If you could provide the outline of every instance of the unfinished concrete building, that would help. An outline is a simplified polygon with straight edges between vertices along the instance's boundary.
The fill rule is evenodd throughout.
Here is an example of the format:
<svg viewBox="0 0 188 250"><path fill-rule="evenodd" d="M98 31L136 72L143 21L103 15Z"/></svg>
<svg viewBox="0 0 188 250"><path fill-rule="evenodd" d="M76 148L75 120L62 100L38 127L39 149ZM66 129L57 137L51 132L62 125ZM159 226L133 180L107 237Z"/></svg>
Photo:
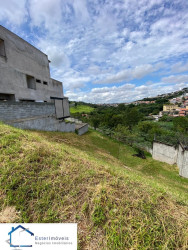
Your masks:
<svg viewBox="0 0 188 250"><path fill-rule="evenodd" d="M50 77L49 63L48 56L12 32L1 26L0 27L0 100L32 101L41 102L51 102L51 97L56 97L63 98L63 90L62 83Z"/></svg>
<svg viewBox="0 0 188 250"><path fill-rule="evenodd" d="M49 131L74 132L76 128L76 124L71 122L64 121L65 118L70 117L68 97L64 97L62 83L50 77L49 63L48 56L18 36L0 25L0 120L1 120L13 126L25 129L35 129ZM84 134L88 129L88 124L83 124L82 127L79 123L78 134Z"/></svg>

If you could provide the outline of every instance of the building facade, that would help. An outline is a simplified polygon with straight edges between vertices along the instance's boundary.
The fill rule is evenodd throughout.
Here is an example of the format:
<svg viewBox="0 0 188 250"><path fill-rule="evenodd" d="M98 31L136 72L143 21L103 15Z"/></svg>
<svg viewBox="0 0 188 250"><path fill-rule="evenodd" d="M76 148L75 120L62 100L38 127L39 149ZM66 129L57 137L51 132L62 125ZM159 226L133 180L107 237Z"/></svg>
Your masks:
<svg viewBox="0 0 188 250"><path fill-rule="evenodd" d="M163 111L174 111L178 109L179 108L178 105L163 105Z"/></svg>
<svg viewBox="0 0 188 250"><path fill-rule="evenodd" d="M63 89L62 83L58 81L51 78L50 75L49 63L48 56L21 38L15 34L8 30L2 26L0 26L0 100L28 101L43 102L53 102L52 97L64 98Z"/></svg>

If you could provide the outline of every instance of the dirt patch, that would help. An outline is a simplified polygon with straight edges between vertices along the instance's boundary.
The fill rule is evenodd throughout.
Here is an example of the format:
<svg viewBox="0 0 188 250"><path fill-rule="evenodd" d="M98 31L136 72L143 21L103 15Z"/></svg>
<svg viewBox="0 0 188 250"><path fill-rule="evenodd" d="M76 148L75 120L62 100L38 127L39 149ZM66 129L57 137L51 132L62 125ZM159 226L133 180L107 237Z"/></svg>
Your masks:
<svg viewBox="0 0 188 250"><path fill-rule="evenodd" d="M15 207L11 206L13 207L7 207L0 212L0 223L12 223L16 221L19 217L19 213L17 212Z"/></svg>

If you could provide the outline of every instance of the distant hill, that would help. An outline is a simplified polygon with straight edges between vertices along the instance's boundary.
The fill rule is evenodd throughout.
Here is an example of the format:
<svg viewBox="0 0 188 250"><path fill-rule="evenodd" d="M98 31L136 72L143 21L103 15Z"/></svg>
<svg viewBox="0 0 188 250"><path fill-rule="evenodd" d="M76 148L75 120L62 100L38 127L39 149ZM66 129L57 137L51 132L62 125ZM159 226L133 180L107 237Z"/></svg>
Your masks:
<svg viewBox="0 0 188 250"><path fill-rule="evenodd" d="M144 98L141 100L146 101L154 101L158 99L164 98L169 100L170 99L180 96L186 93L188 93L188 88L183 88L182 90L169 93L159 95L155 97L149 98Z"/></svg>
<svg viewBox="0 0 188 250"><path fill-rule="evenodd" d="M157 101L159 104L161 99L161 102L164 102L176 97L183 95L187 93L188 93L188 88L183 88L182 90L169 93L163 94L153 97L149 97L138 100L136 100L128 104L134 103L138 101ZM121 103L102 104L94 104L82 102L74 102L72 100L71 105L72 103L74 104L70 106L72 106L73 108L75 103L79 105L77 106L87 106L94 107L94 108L98 106L112 106L116 107ZM71 109L74 111L71 113L75 113L74 110L75 109Z"/></svg>
<svg viewBox="0 0 188 250"><path fill-rule="evenodd" d="M145 160L133 156L134 149L110 139L95 131L90 131L82 137L72 133L26 131L1 124L0 126L0 222L16 222L57 223L74 222L78 223L78 249L187 249L187 240L186 235L188 216L187 210L188 206L188 180L179 177L177 167L153 160L149 154Z"/></svg>

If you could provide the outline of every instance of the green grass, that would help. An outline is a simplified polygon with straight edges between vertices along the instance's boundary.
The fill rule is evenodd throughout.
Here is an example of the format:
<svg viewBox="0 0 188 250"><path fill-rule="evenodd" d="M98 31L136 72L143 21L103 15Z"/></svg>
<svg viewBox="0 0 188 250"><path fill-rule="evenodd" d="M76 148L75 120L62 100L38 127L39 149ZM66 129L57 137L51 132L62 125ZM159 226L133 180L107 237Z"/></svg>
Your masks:
<svg viewBox="0 0 188 250"><path fill-rule="evenodd" d="M94 109L95 108L85 105L77 105L76 107L72 107L71 106L70 111L73 115L73 113L84 113L82 112L88 113L92 112Z"/></svg>
<svg viewBox="0 0 188 250"><path fill-rule="evenodd" d="M24 131L0 124L0 222L60 222L78 222L78 249L187 249L188 245L187 239L188 217L188 180L178 176L178 170L176 166L172 166L153 160L148 153L146 161L132 156L136 152L129 147L108 138L95 131L91 131L81 137L71 133ZM15 211L9 214L8 211Z"/></svg>

